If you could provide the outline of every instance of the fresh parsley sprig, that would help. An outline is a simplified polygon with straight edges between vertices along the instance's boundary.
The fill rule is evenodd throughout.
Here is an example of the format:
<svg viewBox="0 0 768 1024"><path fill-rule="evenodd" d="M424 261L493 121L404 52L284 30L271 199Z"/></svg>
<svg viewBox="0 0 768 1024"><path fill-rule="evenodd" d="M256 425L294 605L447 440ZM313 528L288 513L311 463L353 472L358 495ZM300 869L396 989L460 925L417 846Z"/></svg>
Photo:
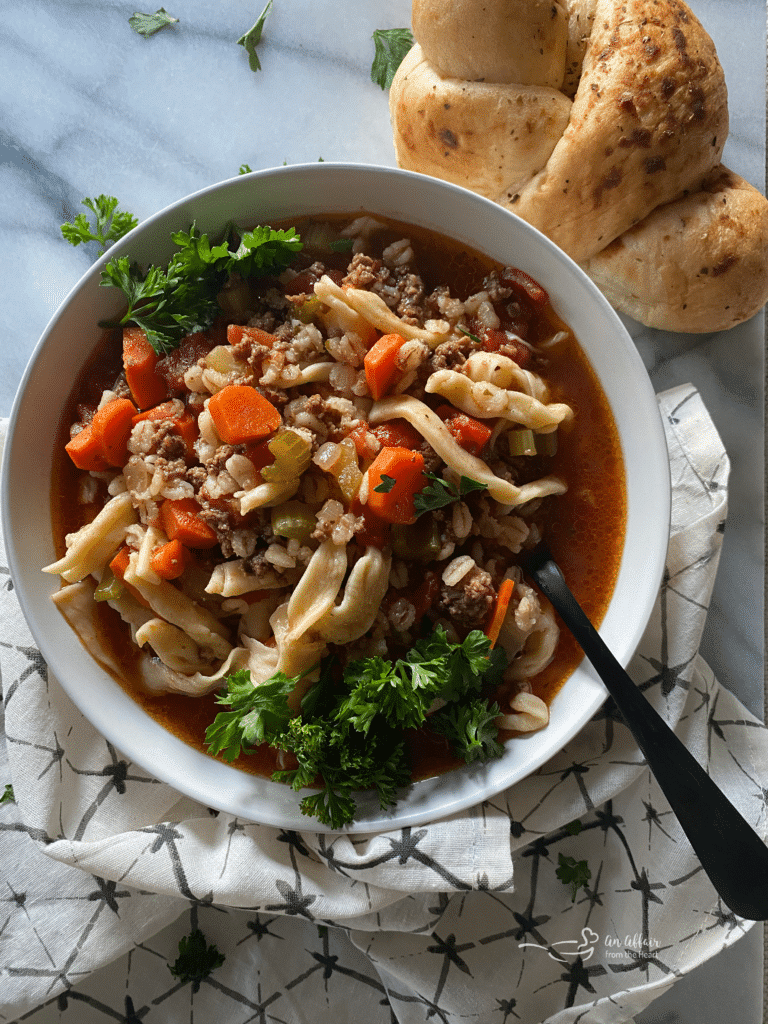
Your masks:
<svg viewBox="0 0 768 1024"><path fill-rule="evenodd" d="M591 878L591 872L586 860L577 861L575 858L558 853L558 867L556 871L557 877L565 884L571 886L572 894L572 902L575 902L579 887L583 887L587 891L588 883Z"/></svg>
<svg viewBox="0 0 768 1024"><path fill-rule="evenodd" d="M74 246L94 241L101 246L100 255L107 251L110 245L121 238L137 225L138 221L130 212L118 210L118 198L102 194L95 198L86 197L81 203L93 213L94 223L90 223L85 213L78 213L72 222L61 224L61 231L64 238Z"/></svg>
<svg viewBox="0 0 768 1024"><path fill-rule="evenodd" d="M269 0L253 26L236 41L245 48L248 54L249 63L250 69L254 72L261 70L261 64L256 52L256 48L261 40L264 26L268 14L272 6L273 0Z"/></svg>
<svg viewBox="0 0 768 1024"><path fill-rule="evenodd" d="M220 953L214 944L208 944L204 934L200 929L196 929L179 941L178 951L179 955L174 963L167 966L173 977L183 984L191 983L193 992L197 992L202 981L225 962L225 955Z"/></svg>
<svg viewBox="0 0 768 1024"><path fill-rule="evenodd" d="M385 90L390 87L395 74L402 61L415 42L409 28L376 29L373 34L375 53L371 69L371 80Z"/></svg>
<svg viewBox="0 0 768 1024"><path fill-rule="evenodd" d="M423 474L432 482L415 495L414 506L417 516L458 501L466 495L474 491L487 489L487 485L462 475L458 485L432 473Z"/></svg>
<svg viewBox="0 0 768 1024"><path fill-rule="evenodd" d="M491 649L489 639L479 631L471 631L462 643L453 644L440 626L429 636L418 641L404 658L393 662L377 657L354 660L340 672L334 658L324 659L319 680L307 692L298 715L292 713L287 700L297 681L279 672L259 686L253 686L247 669L228 676L227 689L217 700L230 709L218 714L206 732L206 744L210 752L231 760L261 741L295 755L297 767L276 772L272 777L299 790L313 785L321 787L301 800L301 811L336 829L353 820L356 807L354 793L359 790L375 790L383 810L395 801L398 789L408 783L410 777L404 731L435 723L459 757L484 760L502 753L494 721L499 712L483 693L499 683L506 659L502 648ZM445 709L427 717L435 702L445 703Z"/></svg>
<svg viewBox="0 0 768 1024"><path fill-rule="evenodd" d="M152 265L145 273L125 256L108 262L102 273L101 285L118 287L127 298L127 310L117 321L105 322L101 326L123 326L130 322L143 328L152 347L159 354L165 354L177 347L185 335L210 328L220 311L217 298L229 275L235 272L246 279L283 271L303 245L294 229L276 230L264 225L241 234L236 248L232 248L238 235L232 225L228 229L223 242L213 245L206 234L201 234L193 224L188 232L176 231L171 236L178 249L165 270Z"/></svg>

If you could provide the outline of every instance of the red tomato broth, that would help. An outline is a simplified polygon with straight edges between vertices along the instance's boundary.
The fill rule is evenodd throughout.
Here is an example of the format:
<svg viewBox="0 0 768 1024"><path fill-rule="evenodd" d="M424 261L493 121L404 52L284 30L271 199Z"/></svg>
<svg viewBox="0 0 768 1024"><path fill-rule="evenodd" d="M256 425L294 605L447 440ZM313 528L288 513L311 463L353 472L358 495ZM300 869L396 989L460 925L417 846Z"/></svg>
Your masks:
<svg viewBox="0 0 768 1024"><path fill-rule="evenodd" d="M602 621L615 585L624 541L626 518L625 475L620 443L610 407L591 365L567 327L548 306L538 326L543 338L562 330L564 337L548 349L544 373L553 401L567 402L575 412L573 423L558 429L558 450L546 468L567 481L569 491L561 497L545 499L545 537L577 598L596 626ZM118 614L103 602L95 605L95 617L102 646L121 664L122 672L117 676L98 651L90 651L150 717L187 744L205 753L205 731L221 708L214 692L203 697L147 692L137 678L138 651ZM70 423L98 403L102 390L111 386L121 368L119 332L106 332L76 386L61 420L56 449L63 455L54 462L52 486L52 522L57 554L65 553L64 537L95 516L102 504L80 505L77 499L80 473L63 454ZM499 265L455 241L409 225L389 221L385 244L408 235L419 253L419 269L428 291L440 282L448 284L452 293L463 297L479 289L486 274ZM449 753L444 739L418 731L405 734L414 780L441 774L460 763ZM553 662L531 681L533 692L549 703L584 657L570 634L562 625L558 650ZM220 320L211 331L198 334L167 360L169 387L176 392L182 371L225 337L226 325ZM270 776L277 766L277 752L265 745L233 762L238 769L261 776ZM530 458L531 480L541 474L540 459ZM350 215L335 215L327 220L348 223ZM332 268L334 257L324 253L325 264ZM345 267L346 255L337 256L339 267ZM294 223L301 234L302 222Z"/></svg>

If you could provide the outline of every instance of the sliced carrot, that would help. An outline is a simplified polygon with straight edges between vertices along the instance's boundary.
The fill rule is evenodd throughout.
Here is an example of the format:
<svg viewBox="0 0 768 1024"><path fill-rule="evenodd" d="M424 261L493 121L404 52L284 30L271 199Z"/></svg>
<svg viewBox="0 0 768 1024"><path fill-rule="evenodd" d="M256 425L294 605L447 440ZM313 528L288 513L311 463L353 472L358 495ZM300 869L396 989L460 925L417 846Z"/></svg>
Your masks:
<svg viewBox="0 0 768 1024"><path fill-rule="evenodd" d="M212 395L208 402L208 408L219 436L226 444L241 444L261 440L275 431L281 422L281 416L278 410L252 386L233 384Z"/></svg>
<svg viewBox="0 0 768 1024"><path fill-rule="evenodd" d="M123 331L123 364L127 381L134 401L139 409L145 409L156 405L168 397L168 386L166 380L155 371L159 358L149 342L144 331L137 327L126 327Z"/></svg>
<svg viewBox="0 0 768 1024"><path fill-rule="evenodd" d="M99 444L103 457L109 466L123 466L128 460L127 446L133 424L133 417L139 412L133 402L124 398L117 398L108 402L97 410L92 419L91 428L94 438Z"/></svg>
<svg viewBox="0 0 768 1024"><path fill-rule="evenodd" d="M446 404L437 407L436 412L444 421L460 446L472 454L477 455L482 451L492 434L492 429L485 423Z"/></svg>
<svg viewBox="0 0 768 1024"><path fill-rule="evenodd" d="M167 401L139 413L132 419L134 424L143 420L158 421L168 419L173 420L173 431L181 437L185 444L188 458L194 457L194 444L199 435L197 417L187 410L180 413L176 412L178 407L173 401Z"/></svg>
<svg viewBox="0 0 768 1024"><path fill-rule="evenodd" d="M413 449L419 448L423 441L421 434L405 419L397 418L378 425L372 431L383 447L403 447Z"/></svg>
<svg viewBox="0 0 768 1024"><path fill-rule="evenodd" d="M424 475L424 459L421 454L402 447L386 447L379 452L368 471L368 493L367 506L372 513L390 523L406 524L414 522L417 518L414 505L415 494L422 490L426 482Z"/></svg>
<svg viewBox="0 0 768 1024"><path fill-rule="evenodd" d="M173 580L181 576L190 561L191 555L189 549L185 547L179 539L175 538L155 549L150 557L150 568L164 580Z"/></svg>
<svg viewBox="0 0 768 1024"><path fill-rule="evenodd" d="M407 340L397 334L388 334L380 337L367 352L364 358L364 369L367 384L372 397L377 400L386 394L392 387L400 374L396 361L398 353Z"/></svg>
<svg viewBox="0 0 768 1024"><path fill-rule="evenodd" d="M494 647L497 640L508 609L515 585L513 580L505 578L500 585L493 611L485 632L491 642L491 647Z"/></svg>
<svg viewBox="0 0 768 1024"><path fill-rule="evenodd" d="M229 324L227 328L227 340L230 345L238 345L243 341L263 345L267 347L271 347L279 340L276 336L257 327L252 327L235 324Z"/></svg>
<svg viewBox="0 0 768 1024"><path fill-rule="evenodd" d="M77 469L98 472L108 469L108 464L102 453L100 441L94 434L90 424L87 424L83 429L73 436L64 447Z"/></svg>
<svg viewBox="0 0 768 1024"><path fill-rule="evenodd" d="M363 528L355 533L355 538L361 547L375 547L381 550L391 542L391 524L372 512L369 506L362 504L356 495L350 505L350 511L354 516L363 518Z"/></svg>
<svg viewBox="0 0 768 1024"><path fill-rule="evenodd" d="M177 539L187 547L200 549L214 547L218 542L217 535L210 525L201 517L199 504L192 498L182 498L178 499L166 499L160 507L160 519L164 531L171 540Z"/></svg>
<svg viewBox="0 0 768 1024"><path fill-rule="evenodd" d="M130 550L126 545L122 545L109 564L109 566L115 577L119 579L123 584L128 592L143 606L149 608L149 603L134 586L125 582L125 573L128 567L130 558Z"/></svg>

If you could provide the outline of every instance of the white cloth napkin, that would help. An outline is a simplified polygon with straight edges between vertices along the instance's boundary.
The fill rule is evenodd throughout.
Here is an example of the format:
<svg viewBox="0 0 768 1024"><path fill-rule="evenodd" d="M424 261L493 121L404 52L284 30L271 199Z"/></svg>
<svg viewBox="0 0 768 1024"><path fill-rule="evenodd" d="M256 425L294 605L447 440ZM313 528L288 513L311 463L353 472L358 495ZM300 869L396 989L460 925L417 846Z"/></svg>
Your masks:
<svg viewBox="0 0 768 1024"><path fill-rule="evenodd" d="M211 812L153 779L105 741L70 703L36 651L8 580L0 590L0 649L8 764L0 760L0 784L12 781L15 800L0 804L0 848L7 892L0 900L0 1020L42 1007L28 1019L43 1022L54 1004L58 1015L78 1000L100 1018L143 1019L139 1009L162 1005L163 1022L196 1021L254 1019L326 1024L442 1021L495 1024L506 1021L620 1024L642 1009L682 975L736 940L750 927L721 904L610 702L564 750L528 779L485 803L434 824L363 836L287 832ZM659 397L669 445L673 487L673 522L665 576L651 623L629 670L634 679L762 836L768 830L764 792L768 781L768 731L719 685L697 651L718 562L726 513L728 459L696 389L685 385ZM179 955L179 940L198 930L225 958L212 957L207 976L186 982L169 971ZM561 857L589 871L575 891L558 876Z"/></svg>

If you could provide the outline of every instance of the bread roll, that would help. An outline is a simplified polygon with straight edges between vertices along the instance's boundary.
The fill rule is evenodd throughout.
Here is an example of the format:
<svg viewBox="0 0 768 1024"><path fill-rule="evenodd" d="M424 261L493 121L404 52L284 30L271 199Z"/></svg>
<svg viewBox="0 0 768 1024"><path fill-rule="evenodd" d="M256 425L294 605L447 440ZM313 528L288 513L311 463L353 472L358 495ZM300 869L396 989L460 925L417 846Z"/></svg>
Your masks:
<svg viewBox="0 0 768 1024"><path fill-rule="evenodd" d="M713 42L689 8L679 0L571 0L546 4L531 0L413 0L413 26L416 43L397 72L390 91L390 110L398 165L458 183L500 203L543 231L586 269L618 309L649 325L680 331L722 330L754 315L768 299L768 261L764 260L766 199L719 163L728 131L727 88Z"/></svg>

